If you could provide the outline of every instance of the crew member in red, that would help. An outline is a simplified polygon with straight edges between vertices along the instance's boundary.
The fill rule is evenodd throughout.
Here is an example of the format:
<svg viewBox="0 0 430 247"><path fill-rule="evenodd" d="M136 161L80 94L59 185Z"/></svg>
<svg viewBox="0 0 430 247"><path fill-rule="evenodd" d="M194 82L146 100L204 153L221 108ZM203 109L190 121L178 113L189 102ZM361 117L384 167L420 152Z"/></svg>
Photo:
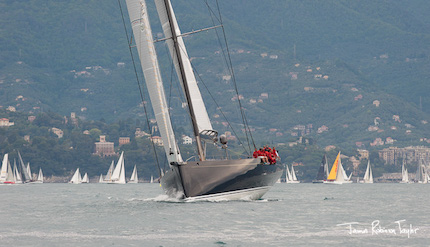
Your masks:
<svg viewBox="0 0 430 247"><path fill-rule="evenodd" d="M258 151L256 147L255 150L253 153L253 158L257 158L259 155L258 156Z"/></svg>

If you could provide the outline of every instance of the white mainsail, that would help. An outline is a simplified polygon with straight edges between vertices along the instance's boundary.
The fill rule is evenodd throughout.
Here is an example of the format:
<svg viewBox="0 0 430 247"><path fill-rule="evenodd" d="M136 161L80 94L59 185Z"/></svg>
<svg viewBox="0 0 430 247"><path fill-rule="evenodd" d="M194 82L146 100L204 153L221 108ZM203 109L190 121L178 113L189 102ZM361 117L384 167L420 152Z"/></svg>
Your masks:
<svg viewBox="0 0 430 247"><path fill-rule="evenodd" d="M105 183L103 179L103 175L101 174L100 173L99 183Z"/></svg>
<svg viewBox="0 0 430 247"><path fill-rule="evenodd" d="M89 174L85 173L83 178L82 179L82 183L89 183L89 180L88 175Z"/></svg>
<svg viewBox="0 0 430 247"><path fill-rule="evenodd" d="M124 160L124 152L122 152L113 172L111 178L108 182L109 183L121 184L125 184L126 183L125 179Z"/></svg>
<svg viewBox="0 0 430 247"><path fill-rule="evenodd" d="M26 168L27 173L31 175L32 174L31 171L30 164L28 161Z"/></svg>
<svg viewBox="0 0 430 247"><path fill-rule="evenodd" d="M294 181L298 181L294 170L294 166L292 166L291 172L292 176L292 180Z"/></svg>
<svg viewBox="0 0 430 247"><path fill-rule="evenodd" d="M81 175L78 167L77 169L69 182L69 183L78 184L82 183L82 180Z"/></svg>
<svg viewBox="0 0 430 247"><path fill-rule="evenodd" d="M110 180L115 181L115 180L119 180L121 171L121 167L123 160L123 156L124 152L122 152L116 166L115 167L112 173L111 178Z"/></svg>
<svg viewBox="0 0 430 247"><path fill-rule="evenodd" d="M37 179L37 182L43 183L44 181L42 169L40 167Z"/></svg>
<svg viewBox="0 0 430 247"><path fill-rule="evenodd" d="M135 165L130 179L129 183L138 183L138 178L136 165Z"/></svg>
<svg viewBox="0 0 430 247"><path fill-rule="evenodd" d="M112 160L111 164L107 173L104 179L106 181L107 181L111 180L112 174L114 167L114 160Z"/></svg>
<svg viewBox="0 0 430 247"><path fill-rule="evenodd" d="M364 183L373 183L373 178L372 171L370 165L370 161L368 161L368 163L365 174L363 179L364 181Z"/></svg>
<svg viewBox="0 0 430 247"><path fill-rule="evenodd" d="M154 179L153 181L153 176L151 175L150 183L153 183Z"/></svg>
<svg viewBox="0 0 430 247"><path fill-rule="evenodd" d="M343 183L346 181L347 177L346 178L346 173L342 165L340 156L339 155L338 166L338 171L336 176L336 180L334 181L338 182Z"/></svg>
<svg viewBox="0 0 430 247"><path fill-rule="evenodd" d="M8 153L6 153L3 158L1 170L0 177L0 182L2 182L6 181L7 176L8 160Z"/></svg>
<svg viewBox="0 0 430 247"><path fill-rule="evenodd" d="M17 168L15 160L14 161L13 171L14 177L14 182L17 183L22 183L22 178Z"/></svg>
<svg viewBox="0 0 430 247"><path fill-rule="evenodd" d="M23 182L30 182L32 179L32 175L30 171L30 174L27 170L27 167L25 165L21 156L20 152L18 150L18 156L19 160L18 158L19 165L17 166L21 166L21 170L23 175L22 180L23 178Z"/></svg>
<svg viewBox="0 0 430 247"><path fill-rule="evenodd" d="M407 168L406 169L403 165L402 168L402 179L401 183L409 183L409 177L408 173Z"/></svg>
<svg viewBox="0 0 430 247"><path fill-rule="evenodd" d="M186 78L186 82L190 93L190 99L193 105L193 109L199 133L203 133L206 131L213 131L213 129L210 120L194 75L192 67L181 34L181 32L171 5L169 0L169 6L166 6L166 1L160 0L155 0L156 7L166 40L178 77L178 78L184 90L184 82L181 74ZM172 39L173 36L177 36L177 41L180 51L176 51L176 48ZM168 17L167 10L168 8L172 17L171 24ZM179 64L180 63L182 64L184 69L182 74ZM170 29L173 24L174 30ZM180 54L179 57L175 54Z"/></svg>
<svg viewBox="0 0 430 247"><path fill-rule="evenodd" d="M295 174L294 168L292 165L291 172L289 169L287 164L286 169L286 183L299 183Z"/></svg>
<svg viewBox="0 0 430 247"><path fill-rule="evenodd" d="M15 176L12 169L9 161L8 160L7 171L7 176L5 182L14 183L15 183Z"/></svg>
<svg viewBox="0 0 430 247"><path fill-rule="evenodd" d="M325 179L326 178L329 176L329 171L330 173L329 168L327 158L324 154L325 159L324 168L326 175Z"/></svg>
<svg viewBox="0 0 430 247"><path fill-rule="evenodd" d="M169 114L168 105L166 99L155 48L153 42L153 37L145 1L141 0L126 0L127 7L130 19L136 45L150 98L161 137L162 137L164 149L168 159L169 164L172 162L181 162L183 161L176 143L174 134Z"/></svg>

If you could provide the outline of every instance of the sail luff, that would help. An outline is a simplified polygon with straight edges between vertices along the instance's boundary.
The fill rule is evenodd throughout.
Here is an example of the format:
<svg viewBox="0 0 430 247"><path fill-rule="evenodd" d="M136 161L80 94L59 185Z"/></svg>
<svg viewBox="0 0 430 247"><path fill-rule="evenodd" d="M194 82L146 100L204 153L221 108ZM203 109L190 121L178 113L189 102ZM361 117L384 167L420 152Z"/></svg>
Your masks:
<svg viewBox="0 0 430 247"><path fill-rule="evenodd" d="M148 15L145 1L141 0L126 0L127 7L130 19L134 37L147 87L157 123L169 164L172 162L181 162L183 161L176 143L174 134L169 114L168 104L166 99L155 48L153 42L152 36L153 37Z"/></svg>

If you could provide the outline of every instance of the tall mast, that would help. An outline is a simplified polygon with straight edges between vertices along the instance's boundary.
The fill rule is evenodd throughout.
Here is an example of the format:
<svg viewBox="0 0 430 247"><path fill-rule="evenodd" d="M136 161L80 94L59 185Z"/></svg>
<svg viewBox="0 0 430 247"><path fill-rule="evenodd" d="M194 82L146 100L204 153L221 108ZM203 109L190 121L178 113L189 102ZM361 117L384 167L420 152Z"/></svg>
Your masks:
<svg viewBox="0 0 430 247"><path fill-rule="evenodd" d="M172 36L173 43L175 48L174 50L176 55L178 59L178 63L181 77L182 78L185 95L189 109L192 125L194 133L196 139L197 149L200 160L205 160L204 151L202 145L199 131L193 106L191 99L190 91L188 85L184 67L182 60L182 56L181 54L176 32L176 27L175 29L173 18L171 6L169 0L163 0L166 8L167 18L168 18Z"/></svg>

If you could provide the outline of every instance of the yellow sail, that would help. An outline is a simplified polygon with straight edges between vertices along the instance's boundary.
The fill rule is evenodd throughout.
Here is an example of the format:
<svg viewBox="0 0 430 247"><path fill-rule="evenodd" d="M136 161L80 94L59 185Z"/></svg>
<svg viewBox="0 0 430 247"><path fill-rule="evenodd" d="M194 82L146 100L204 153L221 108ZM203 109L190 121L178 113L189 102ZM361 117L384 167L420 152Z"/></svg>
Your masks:
<svg viewBox="0 0 430 247"><path fill-rule="evenodd" d="M340 156L340 152L339 152L334 163L327 179L328 180L336 180L337 173L338 169L338 165Z"/></svg>

